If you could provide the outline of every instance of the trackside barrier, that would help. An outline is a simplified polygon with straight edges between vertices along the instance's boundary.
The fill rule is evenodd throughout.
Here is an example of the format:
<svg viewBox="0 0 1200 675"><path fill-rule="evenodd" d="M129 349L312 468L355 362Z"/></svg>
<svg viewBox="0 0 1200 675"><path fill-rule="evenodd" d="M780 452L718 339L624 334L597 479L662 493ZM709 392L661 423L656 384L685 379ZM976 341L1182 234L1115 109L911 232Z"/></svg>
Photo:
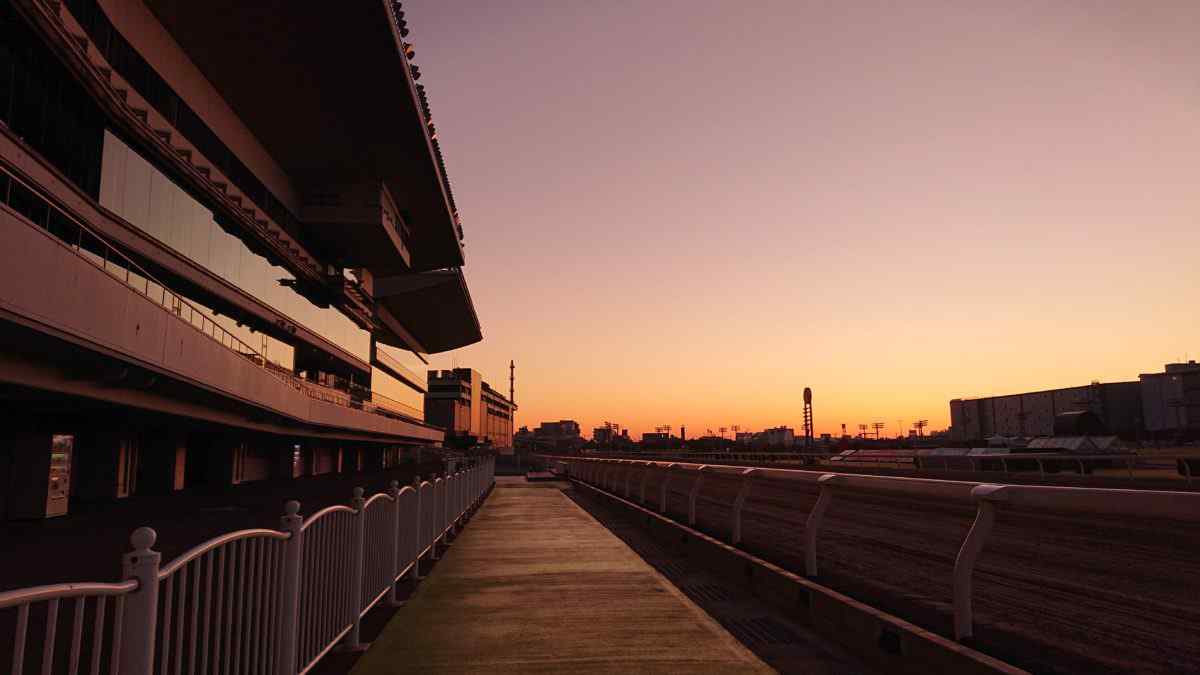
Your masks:
<svg viewBox="0 0 1200 675"><path fill-rule="evenodd" d="M741 543L744 506L759 477L781 478L818 487L818 497L804 524L805 575L818 577L818 544L825 518L837 495L855 493L901 496L975 505L976 518L958 550L953 572L953 626L955 640L973 637L972 580L975 565L991 536L997 509L1012 508L1044 513L1107 516L1134 516L1200 523L1200 493L1188 492L991 484L964 481L880 476L830 472L649 461L559 457L571 478L598 487L605 468L618 462L629 471L641 474L638 502L669 517L667 506L669 487L674 480L683 481L692 473L688 496L687 525L696 525L696 502L707 476L718 473L741 480L736 497L732 502L731 544ZM646 485L652 474L662 475L653 504L647 504ZM629 486L636 477L627 473L624 485Z"/></svg>
<svg viewBox="0 0 1200 675"><path fill-rule="evenodd" d="M123 580L118 583L80 583L39 586L0 593L0 612L15 612L15 630L11 644L11 674L60 672L128 675L220 673L304 674L340 642L346 649L360 649L360 618L382 600L397 605L397 585L407 578L417 579L421 558L435 558L438 547L448 545L447 535L463 525L494 483L494 459L486 458L446 478L402 488L394 481L388 491L365 498L361 488L355 488L350 504L327 507L304 519L297 501L286 502L281 530L250 529L231 532L194 547L165 566L153 548L157 534L149 527L137 528L129 538L133 549L122 558Z"/></svg>
<svg viewBox="0 0 1200 675"><path fill-rule="evenodd" d="M1139 470L1174 472L1190 486L1200 469L1200 455L1183 453L1140 455L1134 453L1088 454L1020 452L990 455L918 455L912 451L863 450L847 456L841 453L765 452L701 452L605 453L601 458L635 462L654 461L679 461L702 462L717 465L721 462L740 462L763 465L823 465L832 468L860 465L869 466L886 465L890 468L926 473L953 472L983 472L1007 475L1036 473L1041 477L1062 472L1085 475L1094 468L1117 470L1123 468L1126 479L1135 480Z"/></svg>

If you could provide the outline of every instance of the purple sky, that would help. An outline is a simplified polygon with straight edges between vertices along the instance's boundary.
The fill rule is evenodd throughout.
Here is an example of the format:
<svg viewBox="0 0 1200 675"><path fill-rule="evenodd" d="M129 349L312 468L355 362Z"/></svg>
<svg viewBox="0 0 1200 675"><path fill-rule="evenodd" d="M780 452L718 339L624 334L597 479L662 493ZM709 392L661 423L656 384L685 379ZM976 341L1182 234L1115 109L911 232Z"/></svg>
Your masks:
<svg viewBox="0 0 1200 675"><path fill-rule="evenodd" d="M1200 350L1200 226L1197 222L1200 157L1200 2L1156 2L525 2L406 0L404 7L466 231L467 275L486 337L479 345L433 359L433 366L474 366L500 389L511 357L518 361L519 425L569 416L589 428L607 418L640 432L662 423L692 429L800 425L799 389L815 388L818 432L869 421L948 423L948 398L1127 379Z"/></svg>

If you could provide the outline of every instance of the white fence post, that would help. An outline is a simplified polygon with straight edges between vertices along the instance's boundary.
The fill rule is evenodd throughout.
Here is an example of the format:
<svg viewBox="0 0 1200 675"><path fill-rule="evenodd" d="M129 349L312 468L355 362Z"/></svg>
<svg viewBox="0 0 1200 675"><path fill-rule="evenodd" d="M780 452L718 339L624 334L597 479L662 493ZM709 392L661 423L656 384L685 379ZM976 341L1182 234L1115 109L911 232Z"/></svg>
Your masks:
<svg viewBox="0 0 1200 675"><path fill-rule="evenodd" d="M978 558L989 538L994 525L995 511L995 504L1005 499L1004 485L984 484L972 488L971 495L978 504L976 518L957 555L953 575L954 634L956 639L960 641L973 635L973 621L972 602L973 584L972 579L974 567Z"/></svg>
<svg viewBox="0 0 1200 675"><path fill-rule="evenodd" d="M672 476L672 470L676 465L673 463L667 465L664 471L664 478L660 488L660 512L666 515L668 508L668 491L670 480Z"/></svg>
<svg viewBox="0 0 1200 675"><path fill-rule="evenodd" d="M624 495L625 499L629 499L631 495L631 480L634 472L635 464L629 460L624 460L625 464L624 483Z"/></svg>
<svg viewBox="0 0 1200 675"><path fill-rule="evenodd" d="M690 491L689 496L688 525L693 527L696 522L696 505L699 492L703 484L705 477L704 472L708 465L702 465L697 470L697 476Z"/></svg>
<svg viewBox="0 0 1200 675"><path fill-rule="evenodd" d="M414 552L413 571L413 581L419 581L425 578L420 572L420 561L424 542L422 532L422 510L428 507L423 502L421 494L421 479L419 475L415 475L412 487L415 493L414 498L413 518L415 523L413 548Z"/></svg>
<svg viewBox="0 0 1200 675"><path fill-rule="evenodd" d="M805 530L805 551L806 575L813 578L818 575L817 552L818 535L826 512L833 497L833 490L835 485L845 479L837 474L824 474L818 480L820 492L817 500L806 521Z"/></svg>
<svg viewBox="0 0 1200 675"><path fill-rule="evenodd" d="M428 517L430 534L431 538L430 547L430 559L435 561L440 559L438 552L438 541L440 536L439 527L440 518L439 513L440 500L438 487L441 483L441 479L435 476L432 482L430 483Z"/></svg>
<svg viewBox="0 0 1200 675"><path fill-rule="evenodd" d="M405 604L398 598L398 591L400 572L404 565L403 559L400 548L401 544L401 529L402 517L399 481L393 480L390 484L388 494L393 498L393 525L392 530L393 544L389 553L391 576L391 586L388 604L393 607L399 607Z"/></svg>
<svg viewBox="0 0 1200 675"><path fill-rule="evenodd" d="M120 672L124 675L151 675L156 643L159 585L160 553L152 550L157 533L149 527L139 527L132 534L129 540L134 550L123 556L123 576L124 580L137 579L138 588L127 595L122 623L122 637L120 659Z"/></svg>
<svg viewBox="0 0 1200 675"><path fill-rule="evenodd" d="M303 546L302 518L299 514L300 505L298 501L292 500L285 503L285 514L282 518L282 528L291 534L284 547L281 598L282 602L279 620L279 646L280 650L277 668L277 675L295 675L297 671L300 586Z"/></svg>
<svg viewBox="0 0 1200 675"><path fill-rule="evenodd" d="M365 536L365 508L364 489L356 486L353 490L352 507L355 511L354 516L354 525L350 564L351 578L351 597L349 605L353 612L351 628L344 641L345 649L349 651L359 651L365 648L360 641L361 618Z"/></svg>
<svg viewBox="0 0 1200 675"><path fill-rule="evenodd" d="M733 518L730 541L731 545L736 546L739 544L742 538L742 526L743 520L742 515L749 492L753 475L757 470L754 468L747 468L741 472L742 482L738 493L733 505Z"/></svg>
<svg viewBox="0 0 1200 675"><path fill-rule="evenodd" d="M639 503L644 504L646 503L646 489L651 470L651 465L647 463L642 465L643 471L639 491Z"/></svg>

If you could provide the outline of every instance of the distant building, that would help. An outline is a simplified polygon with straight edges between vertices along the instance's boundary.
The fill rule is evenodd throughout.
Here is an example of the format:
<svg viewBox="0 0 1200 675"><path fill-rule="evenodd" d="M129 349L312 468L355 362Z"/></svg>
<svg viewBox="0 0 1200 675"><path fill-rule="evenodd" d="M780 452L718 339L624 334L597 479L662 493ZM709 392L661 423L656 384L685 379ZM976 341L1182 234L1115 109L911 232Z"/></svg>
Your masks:
<svg viewBox="0 0 1200 675"><path fill-rule="evenodd" d="M610 444L617 440L620 436L619 425L605 426L593 428L592 438L595 443L600 444Z"/></svg>
<svg viewBox="0 0 1200 675"><path fill-rule="evenodd" d="M531 448L542 451L548 450L569 451L578 450L583 444L580 425L575 420L561 420L552 422L543 422L533 432L531 442Z"/></svg>
<svg viewBox="0 0 1200 675"><path fill-rule="evenodd" d="M670 434L665 432L647 432L642 434L642 443L656 443L660 444L669 442L671 438Z"/></svg>
<svg viewBox="0 0 1200 675"><path fill-rule="evenodd" d="M780 426L782 427L766 429L763 433L763 440L767 448L792 448L795 444L795 433L793 428Z"/></svg>
<svg viewBox="0 0 1200 675"><path fill-rule="evenodd" d="M1063 413L1088 411L1100 418L1109 433L1129 437L1136 437L1142 429L1141 385L1137 382L1103 383L1026 393L970 399L955 399L950 401L951 440L958 441L982 440L994 436L1030 437L1054 435L1055 418Z"/></svg>
<svg viewBox="0 0 1200 675"><path fill-rule="evenodd" d="M1200 364L1193 360L1186 363L1165 364L1164 372L1139 375L1142 408L1145 430L1153 435L1200 435Z"/></svg>
<svg viewBox="0 0 1200 675"><path fill-rule="evenodd" d="M481 374L471 369L458 368L453 370L430 370L427 374L427 389L424 402L425 423L445 428L447 445L490 445L504 454L511 454L513 447L512 420L516 405L484 381Z"/></svg>

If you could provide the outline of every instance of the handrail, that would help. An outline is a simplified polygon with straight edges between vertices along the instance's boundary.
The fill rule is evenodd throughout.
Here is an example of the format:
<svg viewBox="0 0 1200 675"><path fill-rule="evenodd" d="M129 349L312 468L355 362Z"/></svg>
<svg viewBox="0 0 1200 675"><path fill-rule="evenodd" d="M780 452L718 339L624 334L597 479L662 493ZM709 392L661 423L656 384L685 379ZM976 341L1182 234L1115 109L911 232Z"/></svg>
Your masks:
<svg viewBox="0 0 1200 675"><path fill-rule="evenodd" d="M255 537L260 537L279 540L286 540L291 537L291 533L267 529L258 528L235 531L220 536L193 547L167 564L161 567L159 571L159 580L165 579L185 565L206 553L234 541Z"/></svg>
<svg viewBox="0 0 1200 675"><path fill-rule="evenodd" d="M65 583L37 586L0 592L0 609L56 598L66 598L84 596L111 596L122 595L137 590L139 585L136 579L112 583Z"/></svg>
<svg viewBox="0 0 1200 675"><path fill-rule="evenodd" d="M166 298L168 294L182 306L186 306L193 313L189 318L188 324L195 313L199 312L201 317L201 333L205 320L229 337L231 342L243 346L247 353L264 361L265 357L222 326L208 318L184 297L173 291L113 245L72 213L60 207L53 198L48 195L41 189L0 163L0 171L40 198L47 206L66 218L79 228L79 236L74 246L77 255L83 259L107 272L108 252L114 254L127 266L125 282L132 290L140 290L129 282L128 272L130 268L149 282L153 282L163 290L163 299L160 305L166 310ZM82 249L82 236L85 231L94 238L97 243L104 247L105 255L103 265L99 265L80 253ZM11 182L4 203L11 204ZM148 284L141 290L144 296L150 298ZM49 232L49 221L41 226ZM179 312L174 312L181 321L183 315Z"/></svg>
<svg viewBox="0 0 1200 675"><path fill-rule="evenodd" d="M365 500L362 508L365 509L371 506L375 501L384 500L391 502L396 502L395 498L385 492L380 492Z"/></svg>
<svg viewBox="0 0 1200 675"><path fill-rule="evenodd" d="M328 515L338 512L347 512L353 514L357 513L357 510L349 506L343 505L332 505L320 510L311 516L305 519L300 529L302 532L306 530L321 519Z"/></svg>

